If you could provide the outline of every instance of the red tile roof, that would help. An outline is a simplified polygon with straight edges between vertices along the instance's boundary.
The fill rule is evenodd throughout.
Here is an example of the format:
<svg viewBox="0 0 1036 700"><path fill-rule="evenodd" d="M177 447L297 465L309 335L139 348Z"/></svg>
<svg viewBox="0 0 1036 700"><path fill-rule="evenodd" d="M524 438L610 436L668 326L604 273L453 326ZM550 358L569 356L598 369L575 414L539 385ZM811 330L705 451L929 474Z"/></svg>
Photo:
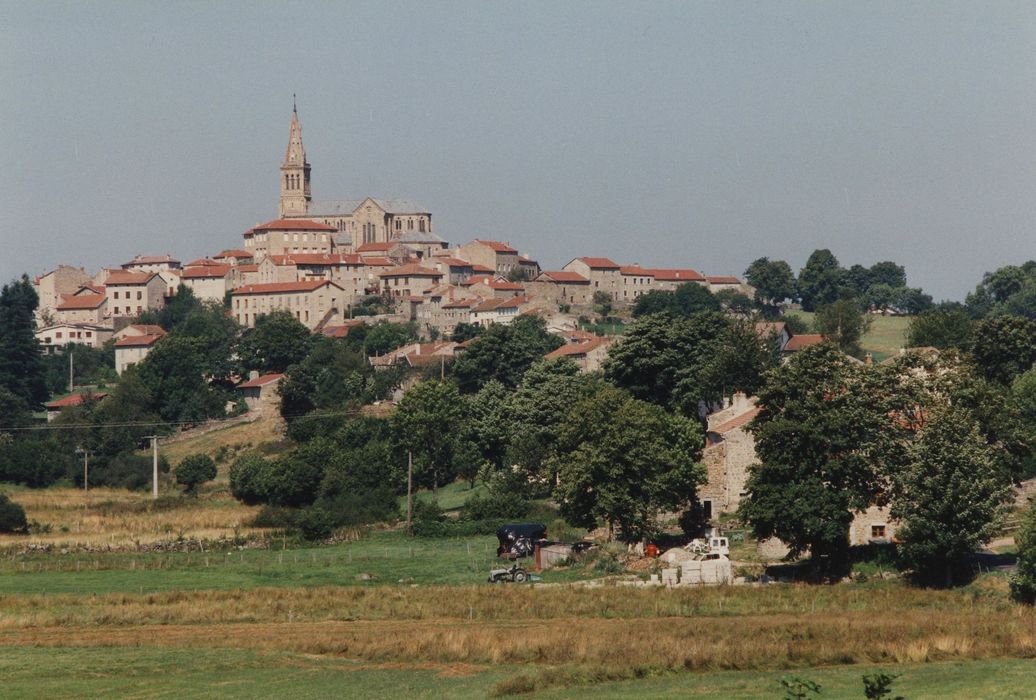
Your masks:
<svg viewBox="0 0 1036 700"><path fill-rule="evenodd" d="M231 257L236 258L252 258L253 254L248 251L240 249L229 249L220 252L219 254L213 256L214 258L219 259Z"/></svg>
<svg viewBox="0 0 1036 700"><path fill-rule="evenodd" d="M115 347L124 347L151 346L165 335L164 333L160 335L153 334L138 336L127 336L122 338L115 342Z"/></svg>
<svg viewBox="0 0 1036 700"><path fill-rule="evenodd" d="M235 388L240 389L261 387L278 381L285 375L282 373L272 373L270 374L263 375L240 384Z"/></svg>
<svg viewBox="0 0 1036 700"><path fill-rule="evenodd" d="M104 285L97 285L90 283L92 284L85 284L79 287L73 294L67 296L81 296L84 291L94 294L105 294L105 289Z"/></svg>
<svg viewBox="0 0 1036 700"><path fill-rule="evenodd" d="M214 278L225 277L232 268L228 265L205 265L207 266L188 267L183 270L181 276L188 279L195 278Z"/></svg>
<svg viewBox="0 0 1036 700"><path fill-rule="evenodd" d="M376 257L371 256L363 258L363 264L372 267L391 267L395 265L393 261L385 257Z"/></svg>
<svg viewBox="0 0 1036 700"><path fill-rule="evenodd" d="M544 356L549 359L556 359L566 357L582 356L593 350L609 343L609 339L596 337L595 338L575 343L567 343Z"/></svg>
<svg viewBox="0 0 1036 700"><path fill-rule="evenodd" d="M507 244L502 242L485 240L479 239L475 239L476 242L485 246L496 252L505 253L517 253L518 251Z"/></svg>
<svg viewBox="0 0 1036 700"><path fill-rule="evenodd" d="M648 270L658 281L705 281L705 277L700 273L691 269L660 269L657 268Z"/></svg>
<svg viewBox="0 0 1036 700"><path fill-rule="evenodd" d="M620 266L608 258L600 257L580 257L576 259L593 269L619 269Z"/></svg>
<svg viewBox="0 0 1036 700"><path fill-rule="evenodd" d="M793 352L798 351L810 346L818 344L824 341L823 335L819 334L803 334L799 335L795 335L789 340L784 349L787 352Z"/></svg>
<svg viewBox="0 0 1036 700"><path fill-rule="evenodd" d="M474 273L480 273L495 274L496 270L494 268L478 264L472 264L471 266Z"/></svg>
<svg viewBox="0 0 1036 700"><path fill-rule="evenodd" d="M620 266L620 273L624 275L637 276L643 276L654 277L654 271L638 266L640 265L632 265L628 266Z"/></svg>
<svg viewBox="0 0 1036 700"><path fill-rule="evenodd" d="M342 338L346 337L351 329L364 324L363 320L351 319L343 321L340 325L326 326L320 330L323 336L335 338Z"/></svg>
<svg viewBox="0 0 1036 700"><path fill-rule="evenodd" d="M325 285L339 286L333 283L323 279L316 280L289 282L246 285L232 291L232 294L237 295L263 294L293 292L311 292Z"/></svg>
<svg viewBox="0 0 1036 700"><path fill-rule="evenodd" d="M737 277L731 276L706 276L706 279L709 284L722 285L740 285L741 281Z"/></svg>
<svg viewBox="0 0 1036 700"><path fill-rule="evenodd" d="M728 420L708 431L723 435L752 421L760 412L760 407L754 407L742 414Z"/></svg>
<svg viewBox="0 0 1036 700"><path fill-rule="evenodd" d="M59 410L63 408L77 406L81 405L88 400L99 400L107 396L108 392L98 392L94 393L81 393L73 394L67 397L43 404L47 410Z"/></svg>
<svg viewBox="0 0 1036 700"><path fill-rule="evenodd" d="M157 273L151 272L136 272L116 271L112 270L109 274L105 284L106 286L119 285L126 285L130 286L145 285L153 278L157 276Z"/></svg>
<svg viewBox="0 0 1036 700"><path fill-rule="evenodd" d="M162 335L166 334L165 329L156 324L132 324L126 327L128 328L132 328L141 332L142 335Z"/></svg>
<svg viewBox="0 0 1036 700"><path fill-rule="evenodd" d="M337 230L333 227L316 221L300 219L277 219L256 226L247 233L252 231L275 230L294 230L317 231L324 231L333 232Z"/></svg>
<svg viewBox="0 0 1036 700"><path fill-rule="evenodd" d="M417 264L407 264L379 273L379 277L401 277L405 276L414 277L432 277L441 278L444 274L437 270L423 267Z"/></svg>
<svg viewBox="0 0 1036 700"><path fill-rule="evenodd" d="M471 263L458 258L442 256L438 256L430 259L430 262L442 263L451 267L472 267Z"/></svg>
<svg viewBox="0 0 1036 700"><path fill-rule="evenodd" d="M362 244L357 248L357 253L378 252L384 253L398 245L398 241L386 241L384 242L370 242Z"/></svg>
<svg viewBox="0 0 1036 700"><path fill-rule="evenodd" d="M258 272L258 264L244 264L238 266L238 270L243 273L248 272Z"/></svg>
<svg viewBox="0 0 1036 700"><path fill-rule="evenodd" d="M552 281L560 283L584 283L588 284L589 280L576 272L564 271L546 271L541 273L540 278L545 277Z"/></svg>
<svg viewBox="0 0 1036 700"><path fill-rule="evenodd" d="M88 294L76 296L67 296L55 309L61 311L81 310L94 309L102 305L106 300L106 296L102 294Z"/></svg>
<svg viewBox="0 0 1036 700"><path fill-rule="evenodd" d="M187 263L185 267L213 266L222 265L226 264L217 260L208 258L200 258Z"/></svg>
<svg viewBox="0 0 1036 700"><path fill-rule="evenodd" d="M454 301L442 305L442 309L455 308L468 308L480 304L483 300L479 298L468 298Z"/></svg>
<svg viewBox="0 0 1036 700"><path fill-rule="evenodd" d="M291 254L269 255L269 259L276 265L339 265L345 262L340 254L316 253L293 253Z"/></svg>

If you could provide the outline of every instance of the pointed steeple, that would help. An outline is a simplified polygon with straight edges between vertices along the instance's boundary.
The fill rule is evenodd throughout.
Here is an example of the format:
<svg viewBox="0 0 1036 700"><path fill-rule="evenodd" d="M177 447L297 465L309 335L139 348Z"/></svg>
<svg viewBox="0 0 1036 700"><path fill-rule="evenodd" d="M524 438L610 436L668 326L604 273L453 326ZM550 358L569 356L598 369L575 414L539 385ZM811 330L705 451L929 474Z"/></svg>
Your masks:
<svg viewBox="0 0 1036 700"><path fill-rule="evenodd" d="M288 215L306 215L311 198L310 185L310 165L307 160L302 142L301 127L294 95L293 96L293 108L290 126L289 139L284 160L280 168L281 174L281 193L279 211L281 217Z"/></svg>

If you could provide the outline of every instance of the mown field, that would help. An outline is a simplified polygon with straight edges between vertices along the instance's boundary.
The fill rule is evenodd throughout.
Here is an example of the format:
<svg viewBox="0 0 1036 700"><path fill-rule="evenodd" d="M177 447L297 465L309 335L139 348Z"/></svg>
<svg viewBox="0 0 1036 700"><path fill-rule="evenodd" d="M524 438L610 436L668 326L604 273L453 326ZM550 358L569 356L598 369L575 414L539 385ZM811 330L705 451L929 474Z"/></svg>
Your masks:
<svg viewBox="0 0 1036 700"><path fill-rule="evenodd" d="M891 356L898 354L899 350L905 346L908 327L912 317L902 316L877 316L869 316L872 322L871 326L867 333L861 338L860 345L863 350L871 353L875 361L879 362ZM809 312L796 311L789 314L800 316L807 324L812 325L814 314Z"/></svg>

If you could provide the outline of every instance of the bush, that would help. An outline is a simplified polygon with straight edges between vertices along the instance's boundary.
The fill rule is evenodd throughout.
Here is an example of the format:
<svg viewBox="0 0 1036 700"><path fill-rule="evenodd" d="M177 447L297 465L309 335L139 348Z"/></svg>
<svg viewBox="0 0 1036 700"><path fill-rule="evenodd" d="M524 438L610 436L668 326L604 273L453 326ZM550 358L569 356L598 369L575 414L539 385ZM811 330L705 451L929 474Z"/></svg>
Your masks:
<svg viewBox="0 0 1036 700"><path fill-rule="evenodd" d="M116 488L125 488L131 490L147 490L152 487L153 475L153 458L127 452L115 456L108 459L107 463L101 464L91 462L89 478L91 486L106 486ZM159 472L165 474L170 471L170 466L164 456L159 456Z"/></svg>
<svg viewBox="0 0 1036 700"><path fill-rule="evenodd" d="M24 508L20 505L12 501L5 494L0 494L0 532L9 533L27 533L28 529L28 524Z"/></svg>
<svg viewBox="0 0 1036 700"><path fill-rule="evenodd" d="M507 519L513 520L522 519L528 515L530 508L530 502L521 496L492 491L484 496L476 495L469 499L462 510L462 517L467 520Z"/></svg>
<svg viewBox="0 0 1036 700"><path fill-rule="evenodd" d="M296 527L304 538L311 541L328 539L332 534L336 526L333 514L324 508L314 506L297 511L295 519Z"/></svg>
<svg viewBox="0 0 1036 700"><path fill-rule="evenodd" d="M250 524L251 527L291 530L295 528L296 522L296 511L293 509L266 505L255 515Z"/></svg>
<svg viewBox="0 0 1036 700"><path fill-rule="evenodd" d="M186 457L178 466L176 472L176 483L184 485L187 493L196 493L199 485L205 482L215 479L217 475L217 469L212 459L203 454L197 454Z"/></svg>
<svg viewBox="0 0 1036 700"><path fill-rule="evenodd" d="M1020 529L1016 537L1018 549L1017 569L1010 582L1011 594L1014 599L1020 602L1031 605L1036 603L1036 506L1030 506L1026 512Z"/></svg>
<svg viewBox="0 0 1036 700"><path fill-rule="evenodd" d="M230 468L229 477L229 482L232 495L238 500L248 505L254 505L264 502L266 498L265 486L263 482L265 474L269 467L269 462L258 454L248 454L237 459Z"/></svg>

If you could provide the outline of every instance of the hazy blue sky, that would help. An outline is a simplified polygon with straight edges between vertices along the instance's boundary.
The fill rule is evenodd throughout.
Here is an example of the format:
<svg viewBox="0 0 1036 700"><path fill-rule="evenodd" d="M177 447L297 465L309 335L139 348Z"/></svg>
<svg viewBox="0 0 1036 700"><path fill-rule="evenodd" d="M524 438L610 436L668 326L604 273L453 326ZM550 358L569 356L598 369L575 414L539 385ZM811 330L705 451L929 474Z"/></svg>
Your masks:
<svg viewBox="0 0 1036 700"><path fill-rule="evenodd" d="M408 197L431 208L435 231L455 244L477 237L502 239L554 268L581 254L649 265L687 265L713 274L740 274L756 256L784 257L798 270L814 247L830 247L844 265L890 259L906 264L910 281L941 297L960 298L988 269L1036 256L1036 3L716 2L469 2L0 2L0 279L42 272L63 261L96 269L144 253L171 253L185 260L241 244L241 231L276 214L279 164L286 146L292 94L297 93L315 198Z"/></svg>

